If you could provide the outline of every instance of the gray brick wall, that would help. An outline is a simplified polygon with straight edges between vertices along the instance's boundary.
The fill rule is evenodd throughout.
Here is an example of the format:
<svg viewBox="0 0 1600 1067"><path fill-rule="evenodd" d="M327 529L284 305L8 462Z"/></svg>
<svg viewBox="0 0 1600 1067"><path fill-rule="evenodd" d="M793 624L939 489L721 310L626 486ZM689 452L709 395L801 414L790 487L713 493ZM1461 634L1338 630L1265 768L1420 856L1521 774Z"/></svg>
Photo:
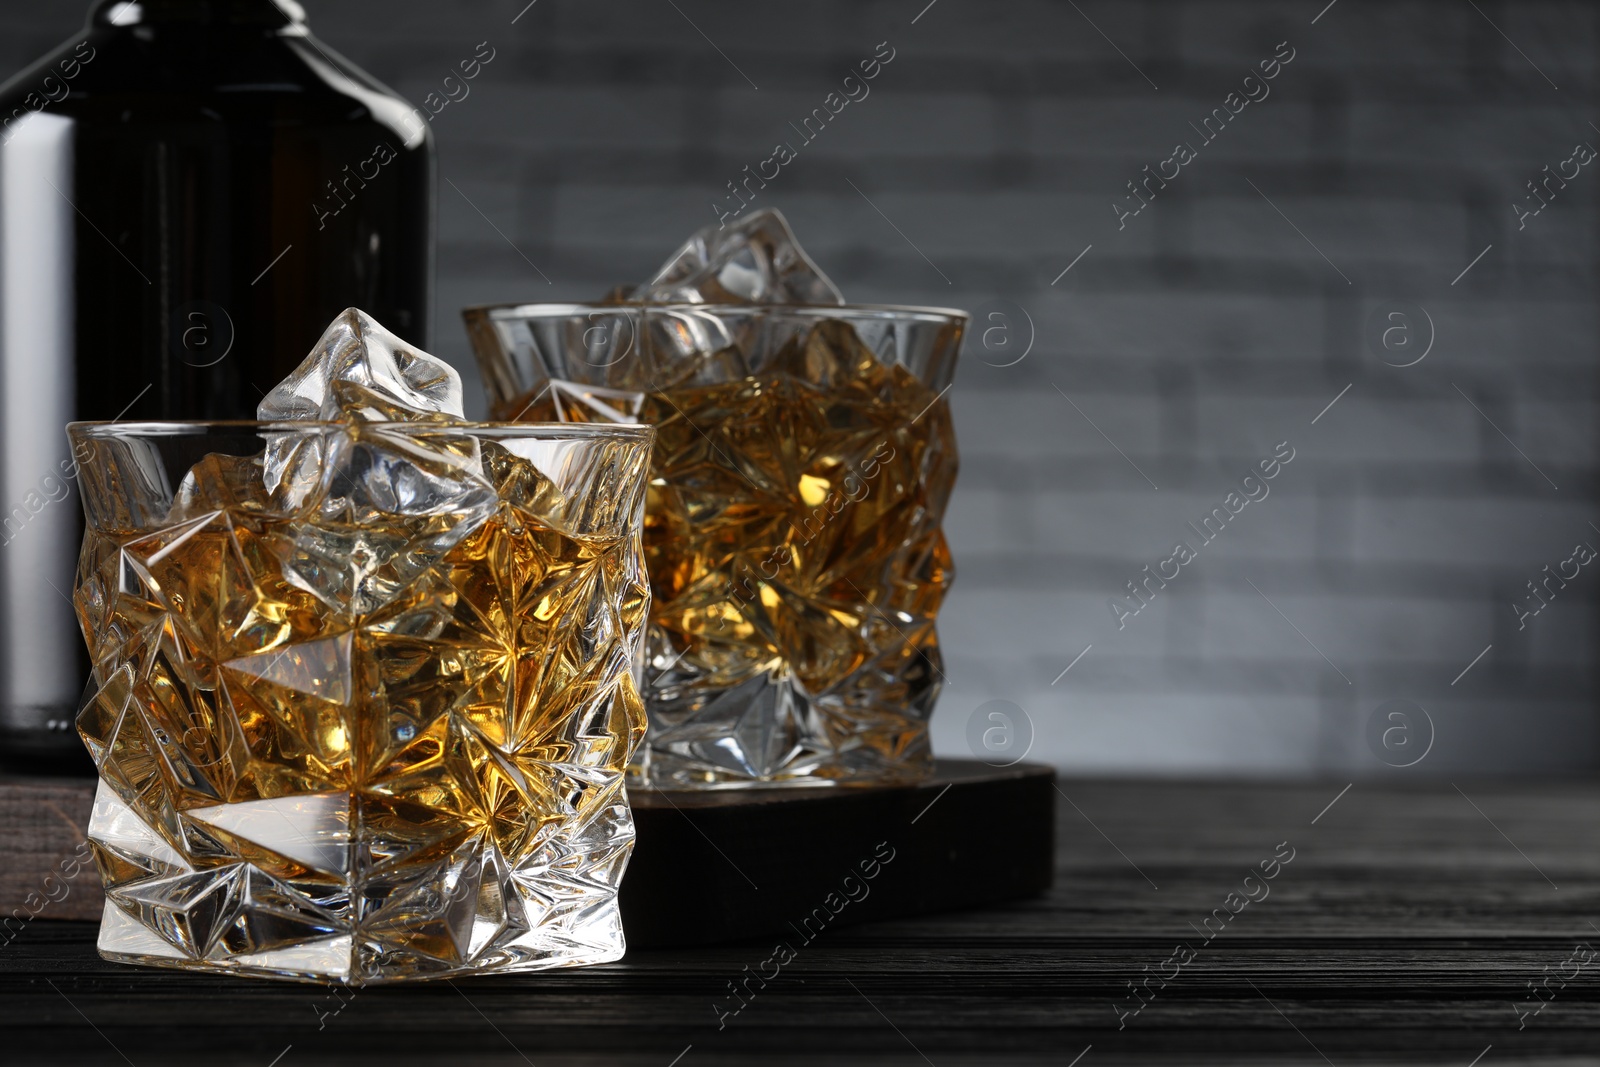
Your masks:
<svg viewBox="0 0 1600 1067"><path fill-rule="evenodd" d="M587 298L648 273L687 232L711 220L709 202L885 39L898 50L893 63L762 196L785 210L815 256L854 300L982 307L1003 299L1027 309L1036 337L1023 362L972 341L952 396L965 463L948 526L960 573L943 622L951 683L935 721L938 748L965 756L968 716L996 697L1023 707L1035 730L1034 755L1083 772L1390 774L1367 741L1367 722L1386 700L1410 700L1430 714L1435 744L1408 774L1592 770L1600 760L1595 663L1598 567L1589 567L1521 632L1509 605L1526 583L1596 533L1596 214L1600 166L1589 165L1520 233L1509 205L1580 140L1600 145L1595 84L1600 15L1591 4L1359 0L1124 2L860 0L758 6L722 0L539 0L511 25L526 0L307 0L318 35L414 100L485 39L499 51L469 97L438 116L442 182L438 350L475 377L455 309L486 300ZM1106 601L1221 499L1247 468L1287 438L1297 457L1200 557L1120 632ZM1154 167L1284 39L1297 51L1270 87L1120 232L1110 207L1147 163ZM84 4L0 2L0 73L8 74L72 30ZM1436 333L1429 357L1411 368L1386 365L1362 338L1371 310L1392 299L1424 306Z"/></svg>

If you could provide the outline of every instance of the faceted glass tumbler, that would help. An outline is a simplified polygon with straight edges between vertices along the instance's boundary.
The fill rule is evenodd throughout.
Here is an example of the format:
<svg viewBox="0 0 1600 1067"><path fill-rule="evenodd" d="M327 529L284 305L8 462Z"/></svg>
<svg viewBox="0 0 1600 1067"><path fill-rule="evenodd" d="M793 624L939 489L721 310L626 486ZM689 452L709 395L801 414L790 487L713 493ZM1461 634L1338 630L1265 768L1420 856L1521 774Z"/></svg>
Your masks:
<svg viewBox="0 0 1600 1067"><path fill-rule="evenodd" d="M945 392L952 380L967 316L956 311L889 307L741 305L531 305L473 308L464 312L496 416L582 423L646 422L656 427L644 544L654 594L644 686L651 728L632 769L634 781L656 788L679 789L886 783L919 778L932 770L928 723L943 677L935 619L953 573L941 523L957 471L956 445Z"/></svg>
<svg viewBox="0 0 1600 1067"><path fill-rule="evenodd" d="M100 775L89 835L107 893L98 949L112 961L354 985L615 961L625 951L616 895L634 840L624 772L646 726L638 685L650 594L640 543L651 430L643 426L283 423L73 424L87 523L74 601L94 666L77 725Z"/></svg>

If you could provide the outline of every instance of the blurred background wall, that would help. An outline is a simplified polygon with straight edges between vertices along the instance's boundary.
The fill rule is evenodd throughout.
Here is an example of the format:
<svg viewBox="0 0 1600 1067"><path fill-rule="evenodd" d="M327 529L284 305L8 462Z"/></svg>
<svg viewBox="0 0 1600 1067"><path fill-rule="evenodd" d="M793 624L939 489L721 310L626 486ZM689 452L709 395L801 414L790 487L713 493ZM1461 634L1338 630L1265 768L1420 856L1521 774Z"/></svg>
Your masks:
<svg viewBox="0 0 1600 1067"><path fill-rule="evenodd" d="M1341 775L1583 771L1600 764L1595 647L1600 561L1585 565L1575 545L1600 545L1596 496L1596 215L1600 170L1577 145L1600 146L1595 84L1600 8L1581 2L867 0L752 4L725 0L306 0L318 36L418 103L486 41L494 60L433 122L441 150L437 350L477 381L456 311L470 302L593 298L656 267L781 140L800 151L754 202L782 208L814 257L854 301L950 305L979 311L952 394L964 464L947 526L959 571L942 623L950 682L934 722L943 754L969 754L969 725L1009 700L1016 728L1032 727L1032 755L1086 773ZM8 76L82 25L87 0L0 1L0 78ZM884 42L894 59L809 145L792 130ZM1208 543L1191 530L1285 441L1295 457ZM1135 615L1125 584L1179 568ZM1189 564L1163 564L1181 539L1197 551Z"/></svg>

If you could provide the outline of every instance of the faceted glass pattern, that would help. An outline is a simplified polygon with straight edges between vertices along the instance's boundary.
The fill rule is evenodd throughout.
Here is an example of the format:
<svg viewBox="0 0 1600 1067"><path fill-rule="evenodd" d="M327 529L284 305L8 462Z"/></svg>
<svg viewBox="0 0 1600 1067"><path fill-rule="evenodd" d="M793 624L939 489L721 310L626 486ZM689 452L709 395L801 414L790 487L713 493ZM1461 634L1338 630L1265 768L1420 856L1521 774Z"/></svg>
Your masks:
<svg viewBox="0 0 1600 1067"><path fill-rule="evenodd" d="M651 431L646 428L287 422L275 424L76 424L70 431L82 463L87 530L74 601L95 667L77 724L101 777L89 833L107 894L99 948L111 960L354 984L617 960L625 949L615 896L634 838L623 773L646 727L637 678L650 596L639 541Z"/></svg>
<svg viewBox="0 0 1600 1067"><path fill-rule="evenodd" d="M582 423L644 421L657 427L644 542L654 594L645 682L651 731L633 769L636 781L658 788L711 788L880 782L920 777L932 767L927 725L943 678L935 619L953 573L941 523L958 465L946 389L951 380L966 316L932 309L699 304L695 305L539 305L474 309L465 312L496 416Z"/></svg>

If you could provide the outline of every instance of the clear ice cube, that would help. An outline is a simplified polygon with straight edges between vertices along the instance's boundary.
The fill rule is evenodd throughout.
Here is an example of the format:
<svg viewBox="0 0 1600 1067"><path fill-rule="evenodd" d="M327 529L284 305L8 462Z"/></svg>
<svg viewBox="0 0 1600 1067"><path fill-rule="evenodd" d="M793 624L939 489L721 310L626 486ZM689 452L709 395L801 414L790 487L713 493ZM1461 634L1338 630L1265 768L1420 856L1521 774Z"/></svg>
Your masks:
<svg viewBox="0 0 1600 1067"><path fill-rule="evenodd" d="M464 395L459 375L449 364L406 343L359 309L350 308L336 318L301 365L267 395L257 409L260 421L458 421L464 419Z"/></svg>
<svg viewBox="0 0 1600 1067"><path fill-rule="evenodd" d="M500 506L497 491L485 478L479 441L471 435L446 431L426 440L413 433L385 433L380 425L353 426L332 436L324 455L325 472L282 556L286 576L333 607L358 615L374 611L395 599L455 545L494 515Z"/></svg>
<svg viewBox="0 0 1600 1067"><path fill-rule="evenodd" d="M694 234L653 278L633 292L629 300L641 303L690 303L723 304L755 303L844 305L844 296L802 249L782 213L770 208L756 211L729 226L708 226Z"/></svg>
<svg viewBox="0 0 1600 1067"><path fill-rule="evenodd" d="M453 546L497 512L499 496L486 478L478 438L448 428L464 421L463 392L458 373L444 361L409 345L359 309L347 309L334 320L305 361L264 399L257 411L260 420L283 422L325 421L342 424L323 433L269 432L262 470L265 487L280 508L301 518L291 545L279 546L286 576L331 606L358 614L374 611L393 600ZM384 431L384 423L439 423L439 432Z"/></svg>

